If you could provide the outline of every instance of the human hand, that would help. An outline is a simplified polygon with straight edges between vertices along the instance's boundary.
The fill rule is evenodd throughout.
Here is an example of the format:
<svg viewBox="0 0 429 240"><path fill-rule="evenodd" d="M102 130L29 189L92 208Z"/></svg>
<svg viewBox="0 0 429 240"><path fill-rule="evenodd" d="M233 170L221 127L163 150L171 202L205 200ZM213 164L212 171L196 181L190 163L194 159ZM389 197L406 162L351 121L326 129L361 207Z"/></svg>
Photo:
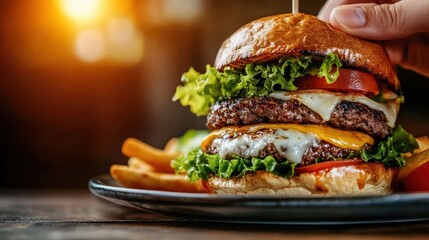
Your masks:
<svg viewBox="0 0 429 240"><path fill-rule="evenodd" d="M321 10L318 17L326 22L330 22L333 27L357 37L373 40L383 41L386 50L393 64L398 64L424 75L429 76L429 1L423 0L329 0Z"/></svg>

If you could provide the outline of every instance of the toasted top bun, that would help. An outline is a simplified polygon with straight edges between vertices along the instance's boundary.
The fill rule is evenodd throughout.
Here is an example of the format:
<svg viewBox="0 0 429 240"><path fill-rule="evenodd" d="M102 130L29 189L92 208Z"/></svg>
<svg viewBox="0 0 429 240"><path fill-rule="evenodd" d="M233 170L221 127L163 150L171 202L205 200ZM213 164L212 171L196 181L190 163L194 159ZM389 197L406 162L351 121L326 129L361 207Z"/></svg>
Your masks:
<svg viewBox="0 0 429 240"><path fill-rule="evenodd" d="M250 22L239 29L228 38L224 42L218 52L214 65L219 70L223 70L226 66L239 70L243 69L248 63L257 63L273 61L285 56L290 56L313 55L323 57L331 52L335 53L346 66L372 73L377 79L385 81L391 86L392 90L399 91L399 82L394 71L391 63L384 49L379 44L367 41L357 38L335 29L329 24L318 19L314 16L305 14L284 14L266 17Z"/></svg>
<svg viewBox="0 0 429 240"><path fill-rule="evenodd" d="M324 196L333 195L337 196L350 195L376 195L387 194L391 192L391 185L394 173L394 169L391 168L387 169L381 164L377 163L363 163L363 164L338 167L313 173L303 173L297 176L290 178L281 177L265 171L260 171L253 173L249 173L242 177L224 178L213 176L209 178L207 185L213 193L222 194L264 195L280 195L297 197L300 196Z"/></svg>

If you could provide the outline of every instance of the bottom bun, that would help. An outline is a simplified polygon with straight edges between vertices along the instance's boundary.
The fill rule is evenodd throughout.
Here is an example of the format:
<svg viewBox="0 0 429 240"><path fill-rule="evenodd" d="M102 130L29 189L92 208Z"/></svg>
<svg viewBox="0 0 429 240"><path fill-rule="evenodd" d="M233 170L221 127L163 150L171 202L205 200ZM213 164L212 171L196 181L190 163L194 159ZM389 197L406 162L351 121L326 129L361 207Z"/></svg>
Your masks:
<svg viewBox="0 0 429 240"><path fill-rule="evenodd" d="M383 164L373 163L362 163L362 164L339 167L310 173L303 173L297 176L290 178L281 177L265 171L258 171L253 173L249 173L242 177L224 178L212 176L208 180L207 185L213 193L222 194L266 195L308 196L315 195L319 196L324 195L374 195L387 194L391 192L391 185L394 173L394 169L390 168L386 169Z"/></svg>

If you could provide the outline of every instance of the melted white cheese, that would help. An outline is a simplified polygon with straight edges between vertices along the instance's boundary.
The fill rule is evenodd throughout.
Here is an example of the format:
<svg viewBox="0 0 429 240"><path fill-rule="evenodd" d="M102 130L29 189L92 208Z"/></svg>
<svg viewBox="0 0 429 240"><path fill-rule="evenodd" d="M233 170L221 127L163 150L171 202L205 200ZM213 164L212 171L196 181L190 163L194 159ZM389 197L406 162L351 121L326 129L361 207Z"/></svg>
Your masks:
<svg viewBox="0 0 429 240"><path fill-rule="evenodd" d="M233 155L239 155L245 158L257 157L260 151L270 144L273 144L279 154L291 162L296 163L301 163L303 155L307 149L314 145L319 141L315 135L310 133L306 133L293 129L282 130L284 129L279 129L271 133L266 133L255 136L253 135L244 134L232 139L227 137L214 139L211 146L219 150L218 154L223 158Z"/></svg>
<svg viewBox="0 0 429 240"><path fill-rule="evenodd" d="M356 102L364 104L370 108L381 111L384 113L387 119L387 122L390 127L394 127L397 115L398 110L398 105L393 103L389 104L384 104L376 102L363 95L356 95L348 94L336 93L320 90L313 90L309 91L299 91L289 92L281 91L270 94L270 97L282 100L289 100L294 99L305 105L318 114L322 117L325 122L329 120L334 109L337 104L344 100L352 102Z"/></svg>

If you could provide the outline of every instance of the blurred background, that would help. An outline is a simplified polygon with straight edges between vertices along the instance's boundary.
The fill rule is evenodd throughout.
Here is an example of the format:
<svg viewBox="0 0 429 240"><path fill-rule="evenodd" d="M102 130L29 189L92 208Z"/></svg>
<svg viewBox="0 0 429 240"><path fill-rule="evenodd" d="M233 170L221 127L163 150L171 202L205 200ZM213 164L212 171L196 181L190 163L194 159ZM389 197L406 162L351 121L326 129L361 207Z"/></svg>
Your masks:
<svg viewBox="0 0 429 240"><path fill-rule="evenodd" d="M224 39L243 24L260 17L291 11L291 1L286 0L64 0L1 0L0 8L0 188L20 187L25 188L85 188L90 177L109 172L109 165L116 163L125 164L126 158L120 152L121 145L127 137L134 137L160 148L172 137L180 135L190 128L205 128L205 119L196 117L171 99L183 73L191 66L202 72L206 64L212 64L218 49ZM427 105L429 101L429 79L410 72L398 69L406 99L398 121L417 136L429 134L429 113ZM301 0L301 12L316 14L324 3L324 0Z"/></svg>

